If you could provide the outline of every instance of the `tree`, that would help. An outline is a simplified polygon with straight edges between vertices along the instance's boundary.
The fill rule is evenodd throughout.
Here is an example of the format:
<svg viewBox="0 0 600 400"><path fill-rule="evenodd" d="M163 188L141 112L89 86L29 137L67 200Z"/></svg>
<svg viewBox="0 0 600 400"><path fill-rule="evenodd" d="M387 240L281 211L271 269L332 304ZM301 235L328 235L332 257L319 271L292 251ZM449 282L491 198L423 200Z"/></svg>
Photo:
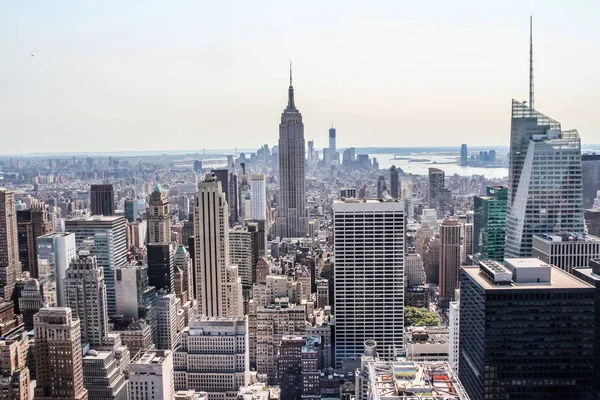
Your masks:
<svg viewBox="0 0 600 400"><path fill-rule="evenodd" d="M437 313L431 311L426 308L421 308L406 306L405 309L405 326L440 326L440 319Z"/></svg>

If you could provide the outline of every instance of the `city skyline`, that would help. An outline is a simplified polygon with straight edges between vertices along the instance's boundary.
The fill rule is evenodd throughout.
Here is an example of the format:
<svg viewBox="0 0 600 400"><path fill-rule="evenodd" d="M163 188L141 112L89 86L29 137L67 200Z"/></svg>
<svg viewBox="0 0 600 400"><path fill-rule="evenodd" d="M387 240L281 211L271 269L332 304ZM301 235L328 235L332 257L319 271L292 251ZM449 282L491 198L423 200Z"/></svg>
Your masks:
<svg viewBox="0 0 600 400"><path fill-rule="evenodd" d="M308 128L305 138L315 140L316 149L326 147L331 120L338 131L338 147L378 145L413 146L422 144L425 133L441 145L495 145L507 142L510 126L505 117L509 98L527 99L528 15L534 14L534 63L536 71L536 107L561 118L565 126L578 126L584 143L600 142L594 110L600 81L594 72L595 55L588 51L598 37L591 10L564 12L562 5L495 5L492 14L487 7L427 7L413 4L407 11L399 4L382 4L370 7L322 5L318 14L300 6L295 12L313 30L300 32L285 25L286 5L273 5L268 14L244 6L187 4L169 11L150 3L144 7L129 6L121 13L111 13L111 4L100 6L47 7L6 6L5 37L17 37L6 42L8 64L0 82L5 89L1 127L4 154L63 151L176 150L184 142L192 148L221 148L230 143L249 149L256 143L275 143L277 135L273 125L283 99L280 87L286 79L288 59L296 65L296 81ZM443 134L428 127L431 107L446 124ZM146 136L166 135L172 140L160 142L139 140ZM103 141L81 141L81 135L102 135ZM389 131L399 116L403 121L403 131ZM11 138L27 135L37 140L20 142ZM39 27L35 32L28 29L29 22ZM230 118L231 109L236 109L236 118ZM135 31L129 17L135 17ZM154 22L167 18L164 25Z"/></svg>

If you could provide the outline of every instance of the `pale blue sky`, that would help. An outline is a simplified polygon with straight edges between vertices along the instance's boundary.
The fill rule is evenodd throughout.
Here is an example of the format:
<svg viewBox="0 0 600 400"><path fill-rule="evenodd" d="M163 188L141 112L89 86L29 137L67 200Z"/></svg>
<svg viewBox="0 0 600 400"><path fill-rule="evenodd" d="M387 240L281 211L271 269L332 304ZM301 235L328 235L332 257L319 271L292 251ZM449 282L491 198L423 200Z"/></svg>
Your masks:
<svg viewBox="0 0 600 400"><path fill-rule="evenodd" d="M293 60L296 103L303 115L306 137L322 148L327 142L327 130L333 120L338 132L338 147L359 146L490 145L508 144L511 98L528 99L528 18L534 15L534 54L537 109L562 122L564 128L577 128L584 144L600 143L600 1L344 1L27 1L3 2L0 6L0 153L195 149L210 148L258 148L262 143L277 144L279 116L286 104L289 59Z"/></svg>

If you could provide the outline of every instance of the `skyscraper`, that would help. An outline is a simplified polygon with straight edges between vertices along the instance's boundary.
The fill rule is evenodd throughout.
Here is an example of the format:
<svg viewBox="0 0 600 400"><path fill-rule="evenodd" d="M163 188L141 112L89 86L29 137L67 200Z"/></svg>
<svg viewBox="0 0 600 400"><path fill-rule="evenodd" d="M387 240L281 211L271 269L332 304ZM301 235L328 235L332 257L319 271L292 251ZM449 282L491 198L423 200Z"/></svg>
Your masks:
<svg viewBox="0 0 600 400"><path fill-rule="evenodd" d="M174 293L166 293L164 290L158 293L156 312L157 324L156 322L157 333L157 339L155 343L157 349L166 350L173 350L179 342L179 338L177 328L177 312L178 308L177 303L179 301L176 297Z"/></svg>
<svg viewBox="0 0 600 400"><path fill-rule="evenodd" d="M182 331L181 344L174 353L175 385L175 390L188 389L208 392L210 398L229 400L237 400L237 390L249 382L247 371L249 371L248 338L246 318L213 318L199 317L190 323L191 324Z"/></svg>
<svg viewBox="0 0 600 400"><path fill-rule="evenodd" d="M169 200L165 189L159 185L155 185L150 195L148 217L148 243L153 244L157 243L162 244L167 244L171 242L170 209Z"/></svg>
<svg viewBox="0 0 600 400"><path fill-rule="evenodd" d="M21 268L19 260L17 224L14 193L0 187L0 296L7 301L12 300L17 275L21 272Z"/></svg>
<svg viewBox="0 0 600 400"><path fill-rule="evenodd" d="M205 316L241 316L243 312L243 302L241 281L237 274L237 268L230 268L229 245L229 226L228 213L229 209L220 183L215 175L211 173L205 176L203 181L199 182L194 211L195 215L195 234L196 291L198 298L200 313Z"/></svg>
<svg viewBox="0 0 600 400"><path fill-rule="evenodd" d="M147 254L148 268L149 286L154 286L157 290L164 289L171 293L174 293L175 285L174 249L171 244L159 244L149 244L147 247Z"/></svg>
<svg viewBox="0 0 600 400"><path fill-rule="evenodd" d="M468 166L468 155L467 144L462 144L461 147L461 160L460 165L463 166Z"/></svg>
<svg viewBox="0 0 600 400"><path fill-rule="evenodd" d="M65 306L64 299L64 290L63 281L70 262L76 255L76 245L75 234L62 232L53 232L37 238L39 281L43 288L44 296L49 305L54 306Z"/></svg>
<svg viewBox="0 0 600 400"><path fill-rule="evenodd" d="M439 257L439 296L440 304L447 307L449 301L453 300L455 290L458 286L458 275L461 262L461 225L458 220L448 218L443 220L440 226Z"/></svg>
<svg viewBox="0 0 600 400"><path fill-rule="evenodd" d="M88 250L80 250L78 256L71 261L64 280L65 292L65 305L71 309L73 318L81 321L80 327L81 339L82 344L88 343L92 346L103 346L108 333L108 320L107 311L106 288L104 281L103 269L99 267L94 256L90 256Z"/></svg>
<svg viewBox="0 0 600 400"><path fill-rule="evenodd" d="M533 84L532 37L530 31L530 82L529 105L512 99L512 107L507 214L506 257L530 257L532 253L532 236L536 234L551 233L556 231L584 233L584 219L580 134L575 130L563 131L559 122L537 111L534 107Z"/></svg>
<svg viewBox="0 0 600 400"><path fill-rule="evenodd" d="M347 199L343 201L334 201L333 210L335 269L334 291L336 322L335 330L336 342L335 360L338 367L344 359L361 357L364 341L369 338L374 339L380 346L380 354L387 359L392 359L403 350L404 306L404 276L405 224L404 203L398 200L388 201Z"/></svg>
<svg viewBox="0 0 600 400"><path fill-rule="evenodd" d="M36 371L36 377L35 400L65 399L80 400L87 400L88 394L83 384L82 351L80 337L80 320L73 318L71 308L57 307L47 307L41 309L34 319Z"/></svg>
<svg viewBox="0 0 600 400"><path fill-rule="evenodd" d="M114 193L114 188L112 184L92 184L90 191L91 207L91 211L92 215L96 215L111 216L115 214Z"/></svg>
<svg viewBox="0 0 600 400"><path fill-rule="evenodd" d="M398 169L393 165L390 169L390 195L395 199L399 199L400 197L400 185Z"/></svg>
<svg viewBox="0 0 600 400"><path fill-rule="evenodd" d="M251 188L251 212L250 219L257 220L266 220L267 211L266 210L267 205L266 200L266 179L264 174L251 174L251 180L250 184Z"/></svg>
<svg viewBox="0 0 600 400"><path fill-rule="evenodd" d="M505 266L495 261L481 261L479 267L462 267L460 281L459 378L471 399L499 398L560 399L580 399L581 393L591 386L593 373L594 323L594 288L566 272L535 259L505 259Z"/></svg>
<svg viewBox="0 0 600 400"><path fill-rule="evenodd" d="M329 130L329 149L332 156L336 153L336 129L332 126Z"/></svg>
<svg viewBox="0 0 600 400"><path fill-rule="evenodd" d="M22 270L30 272L31 277L38 278L37 252L36 239L52 230L51 225L48 220L48 214L44 202L36 202L32 203L31 208L27 210L17 211L17 223L19 254L19 259L21 263Z"/></svg>
<svg viewBox="0 0 600 400"><path fill-rule="evenodd" d="M474 196L473 250L473 254L477 255L479 259L490 259L502 262L504 258L504 248L506 232L506 220L507 188L503 186L489 186L486 195Z"/></svg>
<svg viewBox="0 0 600 400"><path fill-rule="evenodd" d="M76 244L79 248L86 241L91 242L90 255L96 256L98 265L103 268L107 294L108 312L111 316L116 313L115 294L115 269L127 263L127 257L126 218L117 216L95 216L75 218L65 221L65 231L75 233Z"/></svg>
<svg viewBox="0 0 600 400"><path fill-rule="evenodd" d="M129 400L172 399L174 394L173 352L169 350L161 351L156 351L152 350L144 353L136 360L129 365Z"/></svg>
<svg viewBox="0 0 600 400"><path fill-rule="evenodd" d="M386 178L382 175L378 177L377 186L377 197L378 199L382 199L385 191L386 192L387 192L387 188L385 179Z"/></svg>
<svg viewBox="0 0 600 400"><path fill-rule="evenodd" d="M444 171L436 168L429 168L429 208L437 210L436 211L438 219L444 218L445 212L444 190L445 188L445 176Z"/></svg>
<svg viewBox="0 0 600 400"><path fill-rule="evenodd" d="M290 65L290 84L288 92L288 104L282 114L279 129L279 183L280 187L277 210L276 234L284 238L305 237L308 227L308 216L305 195L305 151L304 128L301 115L294 103L294 90L292 84L292 73Z"/></svg>

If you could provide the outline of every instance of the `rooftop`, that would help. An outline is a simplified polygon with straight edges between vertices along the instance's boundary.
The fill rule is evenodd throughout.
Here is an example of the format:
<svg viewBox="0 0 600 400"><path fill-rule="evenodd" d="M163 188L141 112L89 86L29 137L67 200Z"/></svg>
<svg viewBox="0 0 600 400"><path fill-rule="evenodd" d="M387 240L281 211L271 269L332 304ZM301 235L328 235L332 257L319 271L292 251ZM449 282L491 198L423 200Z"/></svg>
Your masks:
<svg viewBox="0 0 600 400"><path fill-rule="evenodd" d="M453 374L447 362L414 362L410 361L380 362L376 361L368 363L369 387L373 400L397 400L404 399L427 400L464 400L468 398L457 378Z"/></svg>
<svg viewBox="0 0 600 400"><path fill-rule="evenodd" d="M484 274L478 266L470 267L461 267L461 270L485 290L512 290L537 289L541 290L556 289L588 289L592 287L569 273L553 266L551 266L538 259L528 258L530 259L506 259L505 262L510 262L516 265L517 269L525 267L548 267L550 275L549 281L537 283L538 282L516 283L512 281L506 284L500 285L496 284Z"/></svg>
<svg viewBox="0 0 600 400"><path fill-rule="evenodd" d="M574 242L581 243L581 242L594 243L600 243L600 238L592 235L588 235L580 233L574 233L570 233L554 234L544 234L534 235L534 240L536 239L545 241L553 243Z"/></svg>

